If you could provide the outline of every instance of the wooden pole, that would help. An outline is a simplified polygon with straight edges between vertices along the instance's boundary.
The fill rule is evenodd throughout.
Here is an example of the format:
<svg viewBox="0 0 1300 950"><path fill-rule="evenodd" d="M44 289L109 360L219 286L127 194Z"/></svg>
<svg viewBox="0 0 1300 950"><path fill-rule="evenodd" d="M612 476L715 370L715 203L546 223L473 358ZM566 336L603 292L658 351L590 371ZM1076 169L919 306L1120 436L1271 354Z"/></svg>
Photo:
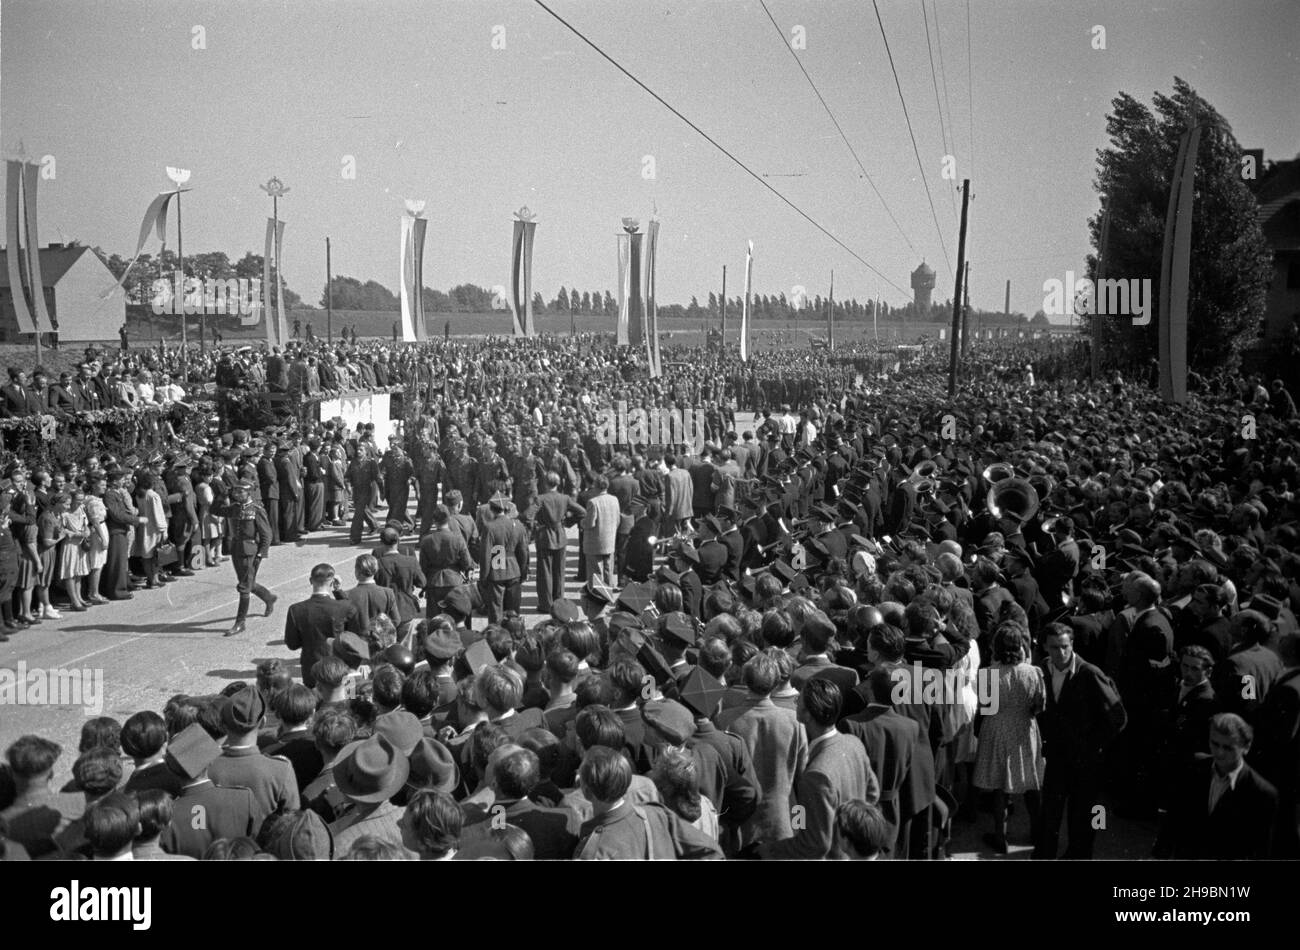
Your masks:
<svg viewBox="0 0 1300 950"><path fill-rule="evenodd" d="M332 283L331 260L331 251L330 238L326 236L327 274L327 343L332 346Z"/></svg>
<svg viewBox="0 0 1300 950"><path fill-rule="evenodd" d="M958 261L956 270L950 348L950 360L948 394L950 398L955 397L959 356L958 336L961 328L961 304L962 296L969 195L969 179L964 179L962 187L963 198L959 234Z"/></svg>
<svg viewBox="0 0 1300 950"><path fill-rule="evenodd" d="M188 384L188 356L187 333L187 321L185 313L185 300L184 296L185 282L183 263L183 248L181 202L181 195L179 188L176 195L178 240L177 247L177 268L179 276L181 335L182 356L181 360L183 384Z"/></svg>
<svg viewBox="0 0 1300 950"><path fill-rule="evenodd" d="M828 318L828 345L830 350L834 350L834 311L833 282L834 274L832 268L830 282Z"/></svg>
<svg viewBox="0 0 1300 950"><path fill-rule="evenodd" d="M727 306L726 287L726 281L727 267L724 263L722 270L722 287L721 310L721 346L724 353L726 344L726 310Z"/></svg>

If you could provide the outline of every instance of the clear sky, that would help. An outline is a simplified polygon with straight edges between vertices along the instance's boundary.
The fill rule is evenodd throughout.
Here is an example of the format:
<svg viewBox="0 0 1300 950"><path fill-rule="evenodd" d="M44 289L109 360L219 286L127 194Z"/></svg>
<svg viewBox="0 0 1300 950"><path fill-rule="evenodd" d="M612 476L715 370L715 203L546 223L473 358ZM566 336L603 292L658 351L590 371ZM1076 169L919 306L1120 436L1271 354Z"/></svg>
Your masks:
<svg viewBox="0 0 1300 950"><path fill-rule="evenodd" d="M292 189L283 202L285 280L314 305L325 282L324 238L332 238L334 272L398 286L399 220L406 197L427 200L426 282L442 289L464 281L492 287L508 280L511 212L525 203L538 214L533 284L550 299L560 286L614 289L619 218L657 213L662 223L658 279L662 301L683 303L717 289L726 263L729 295L739 293L747 240L755 242L755 292L824 292L834 267L836 297L881 295L895 306L907 300L770 193L530 0L203 0L5 0L0 10L0 148L11 157L22 140L29 157L55 156L57 178L40 186L42 240L76 239L128 255L150 197L168 187L167 164L194 171L183 207L186 250L260 251L271 202L257 186L276 174ZM1098 206L1092 180L1111 98L1122 89L1147 102L1182 75L1229 120L1241 144L1279 159L1300 153L1300 4L1294 0L1163 0L1159 3L970 0L973 90L967 86L967 0L929 0L930 22L958 175L972 177L969 246L973 304L1000 310L1005 279L1013 280L1012 309L1031 313L1041 306L1043 281L1084 267L1087 218ZM926 198L871 0L767 0L782 40L757 0L553 0L552 8L760 175L781 192L902 289L922 256L939 272L935 299L951 297L953 281ZM956 265L956 187L940 177L943 146L921 2L879 0L949 260ZM890 221L785 45L799 26L807 48L797 51L904 232ZM1106 27L1106 50L1091 48L1095 24ZM348 156L355 160L355 179L343 176Z"/></svg>

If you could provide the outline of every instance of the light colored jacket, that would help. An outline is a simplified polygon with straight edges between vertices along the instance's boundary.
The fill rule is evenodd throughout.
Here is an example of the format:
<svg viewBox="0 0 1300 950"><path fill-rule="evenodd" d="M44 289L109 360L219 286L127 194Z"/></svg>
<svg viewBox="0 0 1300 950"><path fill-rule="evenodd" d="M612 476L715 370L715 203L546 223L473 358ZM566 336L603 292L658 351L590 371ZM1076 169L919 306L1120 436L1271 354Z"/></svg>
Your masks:
<svg viewBox="0 0 1300 950"><path fill-rule="evenodd" d="M690 518L693 514L693 485L688 471L681 468L673 468L664 479L664 517L671 520L680 520Z"/></svg>
<svg viewBox="0 0 1300 950"><path fill-rule="evenodd" d="M586 514L582 521L583 533L583 553L607 557L615 552L617 533L620 521L620 509L617 499L607 493L603 493L590 499L586 506Z"/></svg>
<svg viewBox="0 0 1300 950"><path fill-rule="evenodd" d="M736 734L745 742L754 765L754 776L760 787L761 799L756 811L739 829L741 848L756 841L778 841L792 836L791 818L793 806L798 805L795 788L807 762L808 748L806 733L794 710L776 706L769 696L756 703L724 710L716 721L718 729Z"/></svg>

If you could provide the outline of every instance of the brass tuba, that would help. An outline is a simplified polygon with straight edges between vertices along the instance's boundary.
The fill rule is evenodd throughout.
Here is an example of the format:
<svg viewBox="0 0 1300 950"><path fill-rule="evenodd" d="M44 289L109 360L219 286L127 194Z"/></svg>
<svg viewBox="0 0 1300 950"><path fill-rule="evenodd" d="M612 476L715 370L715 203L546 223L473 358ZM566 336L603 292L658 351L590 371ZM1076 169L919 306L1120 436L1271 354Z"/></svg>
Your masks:
<svg viewBox="0 0 1300 950"><path fill-rule="evenodd" d="M997 462L989 466L983 470L982 475L983 479L990 484L994 484L1004 480L1015 476L1014 468L1009 464L1001 462Z"/></svg>
<svg viewBox="0 0 1300 950"><path fill-rule="evenodd" d="M996 481L987 494L987 504L990 511L997 517L1008 517L1023 523L1029 521L1039 509L1040 501L1037 491L1026 479L1014 476Z"/></svg>
<svg viewBox="0 0 1300 950"><path fill-rule="evenodd" d="M915 485L928 481L932 482L939 469L938 463L931 459L926 459L919 463L912 471L907 480L909 482Z"/></svg>

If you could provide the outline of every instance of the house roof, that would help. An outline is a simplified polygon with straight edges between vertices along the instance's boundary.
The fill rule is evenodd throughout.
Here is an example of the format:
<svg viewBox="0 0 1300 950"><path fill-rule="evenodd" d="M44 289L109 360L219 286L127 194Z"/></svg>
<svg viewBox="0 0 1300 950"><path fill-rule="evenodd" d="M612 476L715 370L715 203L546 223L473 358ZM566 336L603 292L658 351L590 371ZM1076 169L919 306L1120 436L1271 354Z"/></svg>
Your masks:
<svg viewBox="0 0 1300 950"><path fill-rule="evenodd" d="M79 245L70 246L54 245L39 249L39 253L42 282L45 287L54 287L83 254L91 252L89 246ZM0 266L0 288L10 288L8 267ZM0 255L5 254L5 249L0 247Z"/></svg>

